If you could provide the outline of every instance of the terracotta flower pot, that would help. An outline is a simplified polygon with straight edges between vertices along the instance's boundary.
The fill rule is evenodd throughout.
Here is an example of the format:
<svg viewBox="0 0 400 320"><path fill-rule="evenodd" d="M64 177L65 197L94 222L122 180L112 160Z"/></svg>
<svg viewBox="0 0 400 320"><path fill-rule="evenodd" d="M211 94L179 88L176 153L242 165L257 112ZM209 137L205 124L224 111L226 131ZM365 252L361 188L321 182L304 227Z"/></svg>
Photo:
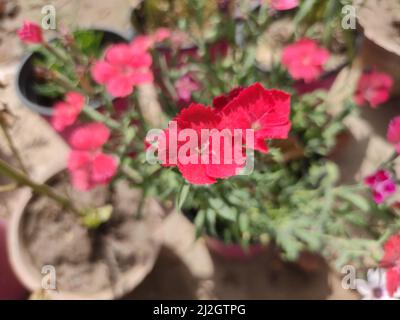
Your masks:
<svg viewBox="0 0 400 320"><path fill-rule="evenodd" d="M307 251L303 251L300 255L298 259L295 263L296 266L301 270L307 273L315 273L320 271L327 267L327 263L323 257L321 255Z"/></svg>
<svg viewBox="0 0 400 320"><path fill-rule="evenodd" d="M205 240L207 247L210 251L224 258L232 259L241 261L245 261L257 256L265 252L266 247L258 244L251 245L246 249L241 246L237 244L226 244L219 240L215 238L210 237L206 236Z"/></svg>
<svg viewBox="0 0 400 320"><path fill-rule="evenodd" d="M16 300L23 299L27 297L27 291L19 281L15 275L13 271L9 262L7 250L7 225L6 221L0 218L0 300Z"/></svg>
<svg viewBox="0 0 400 320"><path fill-rule="evenodd" d="M18 96L24 105L33 111L47 118L51 117L54 103L60 99L52 99L38 95L33 86L36 81L33 70L33 63L39 56L39 54L34 52L29 54L24 57L19 67L16 78L16 88ZM125 36L115 31L102 29L96 29L95 31L103 32L104 36L102 41L104 46L113 43L127 42L128 40ZM95 108L100 107L100 104L93 101L89 104Z"/></svg>
<svg viewBox="0 0 400 320"><path fill-rule="evenodd" d="M152 199L148 199L146 205L151 221L148 225L140 227L141 232L146 235L146 239L151 239L146 245L146 254L143 258L133 259L129 266L124 269L118 269L117 276L113 283L97 291L91 290L83 291L73 291L60 288L58 277L56 289L47 287L49 279L44 276L46 270L38 267L38 263L35 261L37 257L32 255L25 240L26 231L24 225L27 221L26 208L33 199L31 191L27 189L21 189L15 199L17 203L12 214L9 227L8 242L10 258L11 263L18 277L27 289L33 292L39 292L45 288L45 296L51 299L62 300L83 300L90 299L101 300L116 299L121 297L130 292L142 282L152 269L158 256L161 245L160 229L161 221L164 211L156 201ZM72 271L78 276L73 280L81 279L81 269L77 262L67 268L78 268ZM93 251L96 255L107 247L96 247L96 251ZM57 250L58 247L51 246L49 245L48 250ZM59 238L64 236L68 233L66 229L65 234L59 234ZM129 249L130 244L127 248L126 245L122 250ZM54 271L58 272L58 267L56 266ZM46 215L49 212L40 212ZM102 259L100 263L105 263Z"/></svg>

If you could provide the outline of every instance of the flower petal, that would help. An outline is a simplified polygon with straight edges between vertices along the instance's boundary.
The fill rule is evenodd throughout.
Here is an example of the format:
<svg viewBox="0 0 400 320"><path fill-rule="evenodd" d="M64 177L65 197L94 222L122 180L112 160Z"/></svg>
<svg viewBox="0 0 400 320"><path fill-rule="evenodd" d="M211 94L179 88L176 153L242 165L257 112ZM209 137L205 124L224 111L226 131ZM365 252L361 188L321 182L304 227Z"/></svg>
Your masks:
<svg viewBox="0 0 400 320"><path fill-rule="evenodd" d="M178 163L178 168L183 177L184 178L190 183L196 185L209 185L213 184L217 182L217 180L207 175L207 166L204 164L188 164L184 165L180 163Z"/></svg>
<svg viewBox="0 0 400 320"><path fill-rule="evenodd" d="M400 272L398 269L392 268L388 270L386 274L387 278L386 279L386 286L388 293L390 297L393 297L395 293L398 289L400 285Z"/></svg>
<svg viewBox="0 0 400 320"><path fill-rule="evenodd" d="M109 81L115 76L118 75L118 69L114 66L104 61L98 61L92 66L91 71L92 76L95 81L100 84L105 84Z"/></svg>
<svg viewBox="0 0 400 320"><path fill-rule="evenodd" d="M116 159L112 156L100 153L94 157L92 164L92 173L91 177L92 181L96 184L105 184L109 182L113 178L117 171L117 167L118 167Z"/></svg>
<svg viewBox="0 0 400 320"><path fill-rule="evenodd" d="M73 149L90 151L88 150L95 150L101 148L108 140L110 136L110 132L108 128L104 124L100 123L89 123L74 130L70 137L69 142Z"/></svg>
<svg viewBox="0 0 400 320"><path fill-rule="evenodd" d="M105 53L106 61L113 65L117 66L121 66L123 67L130 64L132 62L133 58L133 52L130 45L123 43L119 43L121 44L116 44L109 47Z"/></svg>
<svg viewBox="0 0 400 320"><path fill-rule="evenodd" d="M108 93L114 97L119 97L121 98L129 96L133 91L133 87L132 78L133 77L124 75L120 74L122 75L117 75L108 81L107 85L106 85Z"/></svg>

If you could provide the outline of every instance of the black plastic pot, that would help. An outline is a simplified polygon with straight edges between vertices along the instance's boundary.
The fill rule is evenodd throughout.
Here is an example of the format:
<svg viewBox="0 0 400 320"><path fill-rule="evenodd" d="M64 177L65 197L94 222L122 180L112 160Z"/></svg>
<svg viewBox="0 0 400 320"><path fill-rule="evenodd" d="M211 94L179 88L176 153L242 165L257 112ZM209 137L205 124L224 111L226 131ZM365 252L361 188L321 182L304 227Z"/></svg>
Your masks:
<svg viewBox="0 0 400 320"><path fill-rule="evenodd" d="M55 99L51 99L40 95L34 90L34 84L36 81L33 70L33 62L41 55L38 53L31 53L26 56L23 59L18 70L16 80L16 88L18 96L24 105L33 111L45 117L51 116L53 112L53 106L56 101ZM128 42L128 38L120 33L111 30L101 29L92 29L95 31L103 32L102 46L106 47L106 45L124 42ZM92 101L91 105L95 108L101 106Z"/></svg>

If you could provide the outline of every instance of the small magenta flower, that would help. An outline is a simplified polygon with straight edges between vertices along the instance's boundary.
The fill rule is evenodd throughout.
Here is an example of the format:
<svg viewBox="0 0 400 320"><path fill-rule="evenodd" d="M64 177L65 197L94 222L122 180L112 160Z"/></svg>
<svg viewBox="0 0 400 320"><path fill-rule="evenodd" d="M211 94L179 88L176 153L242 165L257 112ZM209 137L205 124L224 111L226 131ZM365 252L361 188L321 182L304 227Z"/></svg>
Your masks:
<svg viewBox="0 0 400 320"><path fill-rule="evenodd" d="M160 28L155 31L153 36L154 40L154 42L159 43L157 42L162 42L169 38L171 36L172 32L170 29L166 28Z"/></svg>
<svg viewBox="0 0 400 320"><path fill-rule="evenodd" d="M330 53L325 48L319 47L315 40L304 38L284 48L281 61L283 65L287 68L292 78L296 80L303 80L306 82L310 82L317 79L323 71L324 64L330 59Z"/></svg>
<svg viewBox="0 0 400 320"><path fill-rule="evenodd" d="M373 109L384 103L389 99L390 95L390 91L393 85L393 79L387 74L380 72L375 71L371 71L363 74L360 78L357 85L357 89L355 93L354 99L357 105L361 106L367 104L369 104Z"/></svg>
<svg viewBox="0 0 400 320"><path fill-rule="evenodd" d="M65 97L65 101L59 102L55 104L54 109L54 113L51 120L51 123L54 129L59 132L70 126L74 124L83 108L85 103L85 98L80 94L76 92L68 92Z"/></svg>
<svg viewBox="0 0 400 320"><path fill-rule="evenodd" d="M190 74L186 74L177 80L175 84L175 88L176 90L177 96L180 102L185 103L186 103L190 102L192 95L192 93L199 90L200 89L200 85L198 81L191 76Z"/></svg>
<svg viewBox="0 0 400 320"><path fill-rule="evenodd" d="M270 6L274 9L278 11L289 10L294 8L298 6L299 4L299 0L270 0Z"/></svg>
<svg viewBox="0 0 400 320"><path fill-rule="evenodd" d="M99 185L104 185L110 182L116 173L118 166L117 160L111 155L103 153L102 149L103 145L107 142L110 137L110 130L101 123L90 123L76 129L71 136L69 142L71 149L68 160L67 165L72 180L72 184L77 190L86 191L91 189Z"/></svg>
<svg viewBox="0 0 400 320"><path fill-rule="evenodd" d="M97 61L92 68L92 76L97 83L105 85L108 93L114 97L125 97L131 94L135 86L140 84L152 82L153 80L153 75L150 69L152 62L152 57L147 51L147 41L133 41L131 45L127 44L117 44L110 47L107 51L104 60Z"/></svg>
<svg viewBox="0 0 400 320"><path fill-rule="evenodd" d="M17 33L21 41L26 42L24 43L38 44L43 42L43 39L42 30L38 24L28 21L24 21L23 26L19 29Z"/></svg>
<svg viewBox="0 0 400 320"><path fill-rule="evenodd" d="M387 140L395 147L396 151L400 154L400 116L397 116L390 121L388 128L387 136Z"/></svg>
<svg viewBox="0 0 400 320"><path fill-rule="evenodd" d="M365 178L364 183L371 188L374 200L377 204L381 203L387 198L393 194L397 191L397 186L394 180L390 171L386 170L377 170L374 174L369 176Z"/></svg>
<svg viewBox="0 0 400 320"><path fill-rule="evenodd" d="M392 235L384 245L384 255L381 261L381 267L385 268L387 269L386 274L386 287L388 292L391 297L399 295L395 293L400 289L400 235Z"/></svg>

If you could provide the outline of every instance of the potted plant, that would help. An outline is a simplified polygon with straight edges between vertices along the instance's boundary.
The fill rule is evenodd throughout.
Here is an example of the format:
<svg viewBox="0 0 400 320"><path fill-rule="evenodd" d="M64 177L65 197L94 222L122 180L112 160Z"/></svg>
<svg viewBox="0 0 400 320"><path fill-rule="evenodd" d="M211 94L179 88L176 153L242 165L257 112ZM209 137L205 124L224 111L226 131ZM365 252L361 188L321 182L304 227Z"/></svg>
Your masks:
<svg viewBox="0 0 400 320"><path fill-rule="evenodd" d="M54 105L58 100L62 99L67 92L85 86L89 91L93 84L92 80L87 77L91 62L100 57L105 48L112 44L129 42L125 37L116 31L101 29L92 29L78 30L69 34L59 34L50 41L46 41L39 26L26 21L24 26L19 31L19 36L22 41L31 45L32 51L23 58L17 73L16 82L17 93L23 104L35 112L47 117L51 117ZM100 104L94 91L90 103L93 107L98 108Z"/></svg>
<svg viewBox="0 0 400 320"><path fill-rule="evenodd" d="M122 190L126 185L117 187L112 194L102 194L104 190L84 194L66 190L68 181L62 172L56 176L51 183L52 187L31 181L16 171L2 163L2 174L6 169L22 185L27 184L39 196L33 197L28 189L20 190L16 199L18 203L11 217L8 238L10 258L14 270L26 288L35 293L43 292L45 297L53 299L113 299L118 298L132 291L146 276L152 269L157 258L160 246L160 240L156 235L159 231L160 219L164 212L156 201L147 201L145 206L139 208L141 194L128 197ZM99 208L87 207L95 203L101 203L103 197L114 197L112 213L109 205ZM75 210L72 201L83 201L84 210ZM139 221L137 215L139 211L147 216ZM72 200L65 197L60 191L68 192ZM50 274L49 267L55 272Z"/></svg>
<svg viewBox="0 0 400 320"><path fill-rule="evenodd" d="M340 133L345 129L343 120L355 111L353 92L365 97L365 92L356 91L356 81L334 85L331 92L321 90L298 96L294 87L295 81L311 82L320 78L332 53L313 39L299 39L285 46L281 56L267 75L256 68L256 46L246 37L231 47L227 54L212 60L207 49L206 35L200 35L195 39L200 48L197 56L172 66L155 57L156 63L160 64L160 100L164 110L172 117L172 124L155 138L148 141L164 167L173 167L166 171L184 178L170 186L178 194L176 204L196 224L199 236L204 236L211 249L230 257L242 257L257 252L260 245L274 244L287 259L300 262L307 270L310 251L335 261L340 266L347 261L368 260L380 250L375 232L364 237L355 236L357 229L363 234L368 228L368 220L373 218L381 209L364 197L365 186L339 186L339 168L328 159L335 147ZM218 143L206 139L205 143L200 138L202 129L222 131L227 129L228 141L234 140L236 128L244 138L239 156L255 149L255 154L246 160L254 159L254 171L248 175L237 175L242 167L232 159L226 163L212 165L212 155L207 164L200 162L203 156L219 154L224 151L223 140ZM245 130L253 130L254 146L245 146ZM193 163L184 156L188 154L198 161ZM197 146L185 145L191 141L198 142ZM237 254L238 244L245 248ZM194 131L195 138L191 138L190 130ZM178 140L169 143L171 136ZM168 183L163 180L163 186L167 189ZM186 138L179 140L180 133ZM336 81L343 82L342 76Z"/></svg>
<svg viewBox="0 0 400 320"><path fill-rule="evenodd" d="M208 103L214 96L222 94L231 88L255 82L261 82L273 88L277 82L295 90L300 94L322 89L329 90L340 70L352 60L355 50L355 30L342 30L340 24L342 4L332 1L308 2L308 4L296 2L274 1L262 3L248 1L244 2L224 1L225 7L219 2L222 7L211 14L205 14L209 2L197 1L187 5L191 15L182 15L182 25L165 24L170 34L162 44L162 50L155 51L154 64L157 85L160 89L160 99L165 111L172 117L180 107L187 106L192 99ZM296 60L300 54L312 56L316 63L314 70L307 76L296 74ZM326 35L319 32L327 14L329 19ZM232 79L236 81L226 90L223 86ZM241 78L232 76L235 72L246 76ZM292 17L295 22L286 19L287 15ZM197 6L198 10L190 10L192 6ZM188 43L195 46L188 49ZM289 70L290 77L284 70ZM265 41L273 42L265 45Z"/></svg>
<svg viewBox="0 0 400 320"><path fill-rule="evenodd" d="M151 166L143 166L145 146L143 142L148 126L141 110L148 107L138 104L138 85L152 82L153 76L151 70L152 58L149 52L159 39L158 35L136 38L130 43L119 43L110 46L86 67L84 76L89 82L81 82L71 91L67 91L61 100L55 103L50 122L54 129L62 134L68 131L66 139L70 147L68 157L59 167L58 172L45 183L35 181L27 174L0 160L0 171L21 186L28 187L20 190L10 226L9 245L12 264L18 276L29 289L37 290L45 286L46 292L51 298L61 299L70 298L74 299L89 298L109 299L120 297L136 287L150 271L156 259L160 245L159 226L165 211L154 198L154 181L163 177L163 173ZM25 30L29 25L29 31L41 32L39 27L26 22L22 33L32 41L42 36ZM78 62L72 52L64 51L71 55L67 58L74 63L75 78L81 75ZM44 276L40 273L46 265L54 269L54 274ZM104 108L97 110L89 104L95 98ZM58 84L58 79L51 79L46 83L51 88ZM53 58L61 60L65 59L56 52ZM66 39L74 39L68 33ZM51 68L42 71L51 73ZM42 46L47 47L47 43L41 42Z"/></svg>
<svg viewBox="0 0 400 320"><path fill-rule="evenodd" d="M354 239L349 233L352 228L366 228L369 223L361 219L378 210L358 192L366 189L359 186L337 186L338 168L325 157L335 145L335 137L342 127L343 117L351 111L344 109L342 113L334 117L329 116L326 110L329 106L321 99L322 93L307 95L298 100L294 99L291 107L289 94L276 90L267 90L259 84L255 84L222 97L215 98L212 108L196 103L184 109L174 118L169 127L152 141L158 146L154 150L164 166L177 167L176 174L183 176L180 189L177 193L177 204L196 225L198 235L206 237L210 249L230 257L241 257L260 251L258 246L273 243L287 259L295 261L307 251L316 252L336 260L339 265L348 260L366 259L376 253L379 243L369 237ZM255 130L255 144L248 146L239 138L240 155L255 149L253 171L247 175L238 174L244 167L234 158L229 162L212 163L214 156L225 152L225 140L219 136L214 139L222 139L218 147L212 136L206 141L197 137L203 129L228 130L239 129L244 127ZM211 157L207 163L200 162L204 155ZM189 136L192 129L194 137L189 140L180 138ZM239 254L236 245L241 245L243 249ZM235 140L232 134L227 141ZM201 159L191 162L197 156ZM221 108L221 100L226 102Z"/></svg>

